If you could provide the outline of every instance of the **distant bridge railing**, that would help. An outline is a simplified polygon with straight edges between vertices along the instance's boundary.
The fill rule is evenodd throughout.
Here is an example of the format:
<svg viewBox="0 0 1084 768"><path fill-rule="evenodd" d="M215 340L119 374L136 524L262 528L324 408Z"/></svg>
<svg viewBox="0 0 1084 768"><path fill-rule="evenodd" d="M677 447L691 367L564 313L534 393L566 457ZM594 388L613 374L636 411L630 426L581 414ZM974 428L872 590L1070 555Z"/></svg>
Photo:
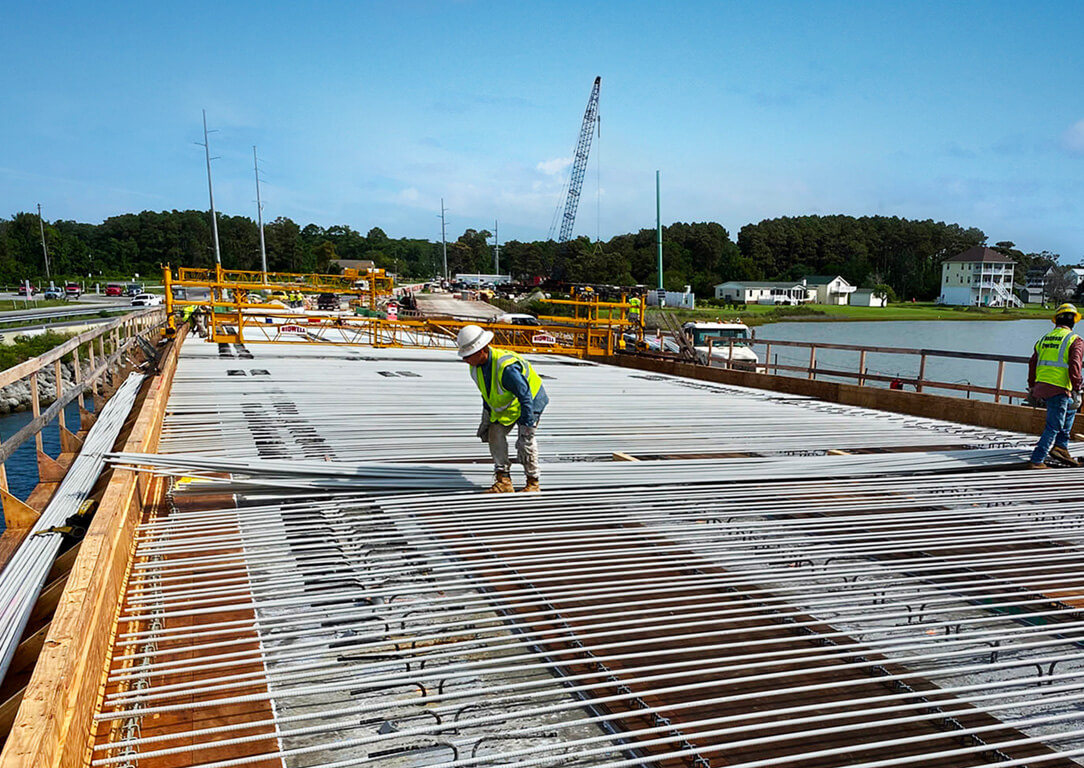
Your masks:
<svg viewBox="0 0 1084 768"><path fill-rule="evenodd" d="M80 428L70 431L66 425L65 407L78 399L82 423L89 427L95 417L85 407L85 397L88 392L94 397L106 395L109 373L122 362L136 338L154 333L165 323L166 313L163 306L130 313L102 323L69 339L46 353L0 372L0 389L25 380L29 385L31 420L15 434L0 443L0 497L9 526L17 514L26 514L25 505L9 493L5 464L21 445L33 437L37 448L39 478L57 479L54 474L64 471L43 450L42 430L56 419L59 426L62 451L77 451L81 443L76 434ZM50 368L54 384L54 400L43 412L41 389L42 382ZM66 383L63 371L65 362L70 362L72 369L71 381Z"/></svg>
<svg viewBox="0 0 1084 768"><path fill-rule="evenodd" d="M926 349L878 347L820 342L754 340L750 343L763 360L756 369L767 373L799 376L814 380L819 376L852 380L860 386L876 383L899 389L906 387L918 392L934 389L963 393L967 397L974 395L989 395L994 402L1024 400L1029 394L1025 391L1004 386L1006 365L1017 364L1027 366L1029 357ZM993 386L959 381L939 381L927 375L927 364L932 359L949 359L973 361L978 364L996 364L996 369L990 368L987 380L993 379ZM912 375L871 372L867 367L867 357L870 353L918 357L917 373ZM818 362L818 350L838 350L858 353L857 365L853 370L839 366L827 367ZM809 355L805 364L780 363L773 356L773 350L779 348L805 350L802 356ZM727 368L727 361L714 357L714 362ZM726 350L725 346L719 345L716 350ZM734 368L742 364L735 361Z"/></svg>

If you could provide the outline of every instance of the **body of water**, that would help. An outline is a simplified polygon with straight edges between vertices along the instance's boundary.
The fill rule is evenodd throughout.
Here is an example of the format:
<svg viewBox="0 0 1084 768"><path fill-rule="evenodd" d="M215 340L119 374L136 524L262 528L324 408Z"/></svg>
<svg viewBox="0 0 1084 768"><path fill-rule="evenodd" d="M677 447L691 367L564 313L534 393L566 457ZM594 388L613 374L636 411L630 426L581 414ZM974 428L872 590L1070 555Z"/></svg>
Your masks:
<svg viewBox="0 0 1084 768"><path fill-rule="evenodd" d="M1053 327L1051 321L1041 320L1007 321L796 322L771 324L756 328L756 340L761 341L794 341L860 345L872 347L919 349L981 353L1029 357L1038 338ZM995 386L998 364L994 362L927 357L925 378L950 383ZM920 361L918 355L904 355L867 353L866 368L868 373L905 379L917 377ZM859 353L840 350L817 349L817 367L858 372ZM788 365L808 366L809 351L795 348L773 347L772 362ZM1009 363L1005 368L1003 388L1024 391L1027 387L1027 365ZM940 390L939 394L966 396L963 392ZM839 377L838 382L857 383L854 379ZM766 348L758 344L757 351L762 357ZM989 396L971 394L972 398L993 399ZM886 383L870 382L871 386L887 387ZM935 391L925 386L923 391Z"/></svg>
<svg viewBox="0 0 1084 768"><path fill-rule="evenodd" d="M5 468L10 492L18 498L25 500L38 482L37 459L35 448L35 441L31 438L22 444L5 464ZM31 411L25 411L0 417L0 439L7 440L33 419ZM43 430L43 447L46 453L55 458L60 452L60 434L58 425L55 421ZM66 422L70 431L78 432L80 420L77 400L65 407ZM88 395L87 400L88 407L93 405ZM0 530L3 526L3 522L0 518Z"/></svg>

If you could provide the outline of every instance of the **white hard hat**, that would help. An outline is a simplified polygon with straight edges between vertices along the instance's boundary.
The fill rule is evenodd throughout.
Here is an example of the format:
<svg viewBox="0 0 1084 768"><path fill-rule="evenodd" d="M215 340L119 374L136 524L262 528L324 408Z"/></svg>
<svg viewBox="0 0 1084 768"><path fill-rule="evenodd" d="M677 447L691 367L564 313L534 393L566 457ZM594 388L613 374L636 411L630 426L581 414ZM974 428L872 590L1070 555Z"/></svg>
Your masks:
<svg viewBox="0 0 1084 768"><path fill-rule="evenodd" d="M465 358L470 356L481 350L491 342L493 338L493 333L476 325L467 325L460 330L457 337L458 353L461 358Z"/></svg>

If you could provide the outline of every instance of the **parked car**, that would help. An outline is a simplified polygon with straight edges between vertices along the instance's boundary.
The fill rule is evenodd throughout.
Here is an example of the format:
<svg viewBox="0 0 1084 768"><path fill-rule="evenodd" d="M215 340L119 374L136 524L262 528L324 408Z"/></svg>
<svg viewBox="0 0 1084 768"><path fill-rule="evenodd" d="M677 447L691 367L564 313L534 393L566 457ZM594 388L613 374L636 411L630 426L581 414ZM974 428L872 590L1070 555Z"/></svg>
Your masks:
<svg viewBox="0 0 1084 768"><path fill-rule="evenodd" d="M21 284L18 288L18 296L27 296L27 288L25 284ZM30 294L31 296L38 293L38 289L32 285L30 288Z"/></svg>
<svg viewBox="0 0 1084 768"><path fill-rule="evenodd" d="M317 299L317 309L320 310L336 311L340 309L340 301L338 296L333 293L320 293Z"/></svg>
<svg viewBox="0 0 1084 768"><path fill-rule="evenodd" d="M47 300L55 300L59 299L64 298L64 294L59 289L55 288L49 288L43 293L43 298Z"/></svg>
<svg viewBox="0 0 1084 768"><path fill-rule="evenodd" d="M136 283L130 283L125 286L125 295L132 296L132 297L140 295L144 292L143 285Z"/></svg>
<svg viewBox="0 0 1084 768"><path fill-rule="evenodd" d="M79 298L82 292L82 288L80 284L71 282L65 284L64 289L64 293L67 298Z"/></svg>
<svg viewBox="0 0 1084 768"><path fill-rule="evenodd" d="M160 305L164 302L162 296L146 293L140 293L132 298L131 303L132 306L153 306Z"/></svg>
<svg viewBox="0 0 1084 768"><path fill-rule="evenodd" d="M505 313L496 317L494 322L500 323L517 325L536 326L540 325L538 318L530 314L512 313Z"/></svg>
<svg viewBox="0 0 1084 768"><path fill-rule="evenodd" d="M120 296L124 294L124 285L112 283L106 286L105 291L105 296Z"/></svg>

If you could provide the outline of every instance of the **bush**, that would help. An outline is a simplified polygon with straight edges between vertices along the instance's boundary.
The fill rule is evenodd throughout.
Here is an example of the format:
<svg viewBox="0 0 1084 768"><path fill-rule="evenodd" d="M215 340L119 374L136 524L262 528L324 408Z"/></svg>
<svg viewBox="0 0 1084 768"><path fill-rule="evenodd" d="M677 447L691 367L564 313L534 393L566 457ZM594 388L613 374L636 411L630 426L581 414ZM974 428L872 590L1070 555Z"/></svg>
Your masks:
<svg viewBox="0 0 1084 768"><path fill-rule="evenodd" d="M797 306L782 305L774 308L768 314L773 316L780 317L822 316L826 315L825 311L811 307L807 305L795 305Z"/></svg>
<svg viewBox="0 0 1084 768"><path fill-rule="evenodd" d="M0 346L0 370L5 370L27 360L41 355L66 341L74 335L69 333L60 333L53 331L49 331L35 336L16 336L14 345L6 345Z"/></svg>

